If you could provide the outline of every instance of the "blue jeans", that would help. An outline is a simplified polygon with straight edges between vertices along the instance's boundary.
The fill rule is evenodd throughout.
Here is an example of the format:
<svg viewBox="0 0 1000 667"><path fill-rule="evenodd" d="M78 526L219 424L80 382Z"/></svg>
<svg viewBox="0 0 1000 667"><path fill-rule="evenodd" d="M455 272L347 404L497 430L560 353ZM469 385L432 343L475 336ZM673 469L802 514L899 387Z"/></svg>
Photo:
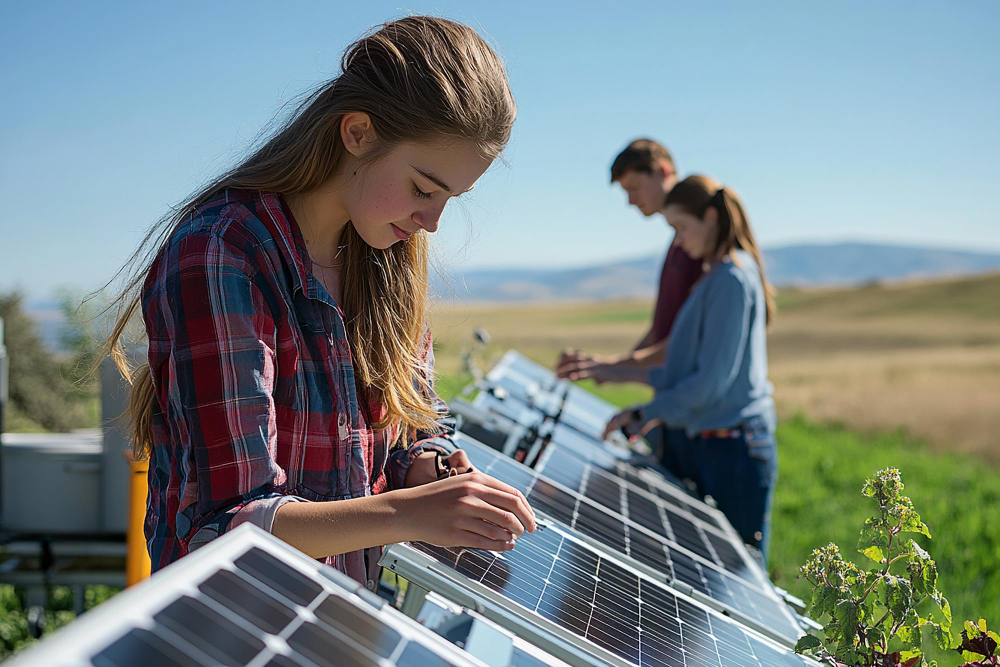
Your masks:
<svg viewBox="0 0 1000 667"><path fill-rule="evenodd" d="M776 442L772 425L765 418L752 418L742 427L740 437L722 438L694 438L691 444L696 472L695 480L699 494L711 496L745 542L759 548L766 562L769 535L771 506L777 474Z"/></svg>
<svg viewBox="0 0 1000 667"><path fill-rule="evenodd" d="M696 481L696 470L693 458L694 454L690 439L684 429L673 428L662 426L655 429L655 445L652 438L648 438L655 452L658 448L658 458L661 464L671 473L679 479Z"/></svg>

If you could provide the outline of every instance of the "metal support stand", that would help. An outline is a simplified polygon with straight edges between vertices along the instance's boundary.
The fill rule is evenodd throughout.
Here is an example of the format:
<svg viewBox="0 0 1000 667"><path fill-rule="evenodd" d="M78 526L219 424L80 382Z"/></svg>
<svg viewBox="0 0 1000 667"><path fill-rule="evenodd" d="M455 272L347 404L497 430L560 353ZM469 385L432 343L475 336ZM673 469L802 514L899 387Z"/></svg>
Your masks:
<svg viewBox="0 0 1000 667"><path fill-rule="evenodd" d="M406 590L401 608L402 613L411 618L416 619L424 603L428 590L410 581L408 581Z"/></svg>

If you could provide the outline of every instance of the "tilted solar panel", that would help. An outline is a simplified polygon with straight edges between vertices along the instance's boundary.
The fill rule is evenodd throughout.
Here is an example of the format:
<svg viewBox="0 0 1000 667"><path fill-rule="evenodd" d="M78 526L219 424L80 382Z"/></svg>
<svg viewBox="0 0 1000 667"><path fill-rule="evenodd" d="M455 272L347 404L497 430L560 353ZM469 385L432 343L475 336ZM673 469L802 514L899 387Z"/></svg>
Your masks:
<svg viewBox="0 0 1000 667"><path fill-rule="evenodd" d="M407 617L345 575L311 559L251 525L241 526L91 611L14 659L12 665L93 665L103 667L178 665L330 666L409 665L416 667L439 665L484 666L482 662Z"/></svg>
<svg viewBox="0 0 1000 667"><path fill-rule="evenodd" d="M494 420L504 422L515 423L532 431L542 438L552 435L556 435L556 440L576 449L595 449L597 453L614 456L623 460L631 459L635 455L625 446L627 442L622 434L614 434L605 442L570 427L521 401L510 396L499 396L486 391L480 393L468 404L460 398L451 402L456 415L461 414L468 423L477 423Z"/></svg>
<svg viewBox="0 0 1000 667"><path fill-rule="evenodd" d="M554 372L542 365L535 362L514 350L508 350L491 371L501 374L505 372L512 372L522 376L537 384L541 390L552 391L560 382Z"/></svg>
<svg viewBox="0 0 1000 667"><path fill-rule="evenodd" d="M536 429L539 438L549 443L538 459L525 461L535 467L549 467L553 477L558 473L560 483L580 492L589 478L596 484L612 489L614 485L625 487L624 493L633 496L645 495L669 515L679 509L711 527L721 530L728 524L722 514L689 495L681 486L652 471L642 471L626 461L627 450L594 439L558 423L546 422ZM471 405L491 414L500 414L497 410L498 399L488 395L479 395ZM621 503L628 500L616 491L604 497L610 508L622 513ZM637 498L636 504L643 503L643 498ZM465 426L462 430L469 430L475 426Z"/></svg>
<svg viewBox="0 0 1000 667"><path fill-rule="evenodd" d="M534 362L513 350L509 350L491 371L486 375L487 380L501 387L512 397L581 432L592 438L599 439L607 422L619 410L616 406L564 380L559 380L552 371Z"/></svg>
<svg viewBox="0 0 1000 667"><path fill-rule="evenodd" d="M390 546L380 562L418 585L439 592L461 604L477 601L483 614L523 636L534 631L534 638L550 636L569 640L607 664L682 667L776 667L815 664L775 644L573 537L570 531L555 524L542 524L535 533L522 535L513 551L500 553L471 549L448 549L419 543Z"/></svg>
<svg viewBox="0 0 1000 667"><path fill-rule="evenodd" d="M658 581L669 583L752 625L760 631L792 645L802 633L790 611L773 590L765 575L745 551L736 536L700 527L693 519L673 510L669 517L647 497L641 497L647 506L633 504L635 516L630 517L610 508L613 498L598 500L592 497L624 493L613 477L614 490L586 488L587 496L565 487L556 477L547 477L544 470L532 470L460 434L455 439L477 468L521 490L534 509L576 531L606 550L634 559L638 568Z"/></svg>
<svg viewBox="0 0 1000 667"><path fill-rule="evenodd" d="M599 457L592 452L563 446L553 437L553 442L541 455L534 468L546 475L623 515L641 517L653 531L666 536L673 532L671 524L676 524L678 532L695 536L694 542L685 545L699 553L708 546L703 535L714 536L716 532L727 533L729 524L721 513L680 490L666 485L659 487L649 484L638 474L638 470L620 461L603 461L604 466L593 462ZM633 473L632 478L643 482L640 486L619 473L631 469ZM694 530L687 524L693 524L698 528Z"/></svg>

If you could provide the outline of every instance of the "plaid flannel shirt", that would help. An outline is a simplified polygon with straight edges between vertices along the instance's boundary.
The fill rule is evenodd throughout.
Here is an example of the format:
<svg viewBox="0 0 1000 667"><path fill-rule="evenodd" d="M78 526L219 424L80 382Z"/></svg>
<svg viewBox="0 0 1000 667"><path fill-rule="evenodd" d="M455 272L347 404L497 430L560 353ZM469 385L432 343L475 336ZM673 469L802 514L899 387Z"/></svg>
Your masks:
<svg viewBox="0 0 1000 667"><path fill-rule="evenodd" d="M202 205L178 227L153 264L142 291L142 309L149 342L148 356L155 396L145 534L154 572L242 522L250 522L270 532L275 511L285 502L328 501L362 497L402 487L410 462L427 447L452 451L453 420L447 415L447 406L432 392L429 398L440 415L441 433L417 433L415 440L389 451L400 429L397 425L379 432L368 426L385 408L358 393L342 312L328 292L310 272L311 262L297 225L278 194L227 190ZM327 557L326 562L372 588L380 547ZM429 380L433 372L433 354L429 334L424 345L425 365L414 373Z"/></svg>

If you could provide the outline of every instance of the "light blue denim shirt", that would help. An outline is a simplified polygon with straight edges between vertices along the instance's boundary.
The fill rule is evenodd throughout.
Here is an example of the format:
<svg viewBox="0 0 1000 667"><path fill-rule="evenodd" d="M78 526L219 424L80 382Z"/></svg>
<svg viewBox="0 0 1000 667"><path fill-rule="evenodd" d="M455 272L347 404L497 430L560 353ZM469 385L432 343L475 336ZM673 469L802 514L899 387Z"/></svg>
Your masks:
<svg viewBox="0 0 1000 667"><path fill-rule="evenodd" d="M766 307L764 290L755 259L745 251L737 250L732 253L735 259L719 263L697 283L681 309L671 331L664 366L650 370L649 382L655 391L653 401L641 408L643 420L659 418L672 428L684 428L691 437L703 430L737 427L758 416L773 429L775 422L772 384L767 380Z"/></svg>

